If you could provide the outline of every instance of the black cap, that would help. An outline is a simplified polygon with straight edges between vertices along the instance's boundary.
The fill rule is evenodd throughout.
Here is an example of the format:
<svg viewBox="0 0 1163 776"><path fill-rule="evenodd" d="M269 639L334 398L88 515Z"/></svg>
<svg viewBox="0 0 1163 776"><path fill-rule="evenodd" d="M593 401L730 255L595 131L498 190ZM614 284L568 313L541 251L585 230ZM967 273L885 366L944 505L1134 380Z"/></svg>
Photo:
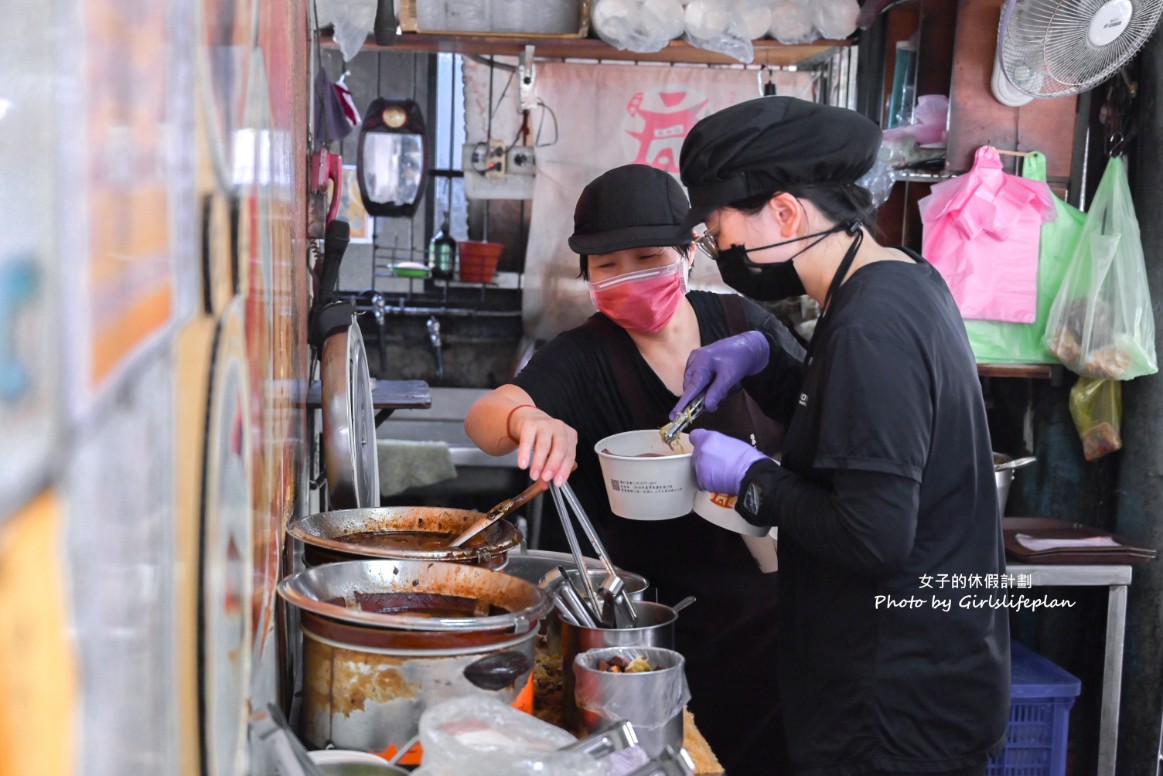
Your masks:
<svg viewBox="0 0 1163 776"><path fill-rule="evenodd" d="M684 141L680 156L681 177L690 194L691 208L685 223L689 227L703 221L714 209L757 195L776 193L797 185L856 182L875 164L883 133L877 125L855 111L782 96L756 98L718 111L695 124Z"/></svg>
<svg viewBox="0 0 1163 776"><path fill-rule="evenodd" d="M629 164L607 171L589 183L583 190L576 204L574 216L574 234L567 240L571 249L582 255L603 254L630 248L686 244L691 240L690 230L682 227L689 208L689 202L680 184L668 173L643 164Z"/></svg>

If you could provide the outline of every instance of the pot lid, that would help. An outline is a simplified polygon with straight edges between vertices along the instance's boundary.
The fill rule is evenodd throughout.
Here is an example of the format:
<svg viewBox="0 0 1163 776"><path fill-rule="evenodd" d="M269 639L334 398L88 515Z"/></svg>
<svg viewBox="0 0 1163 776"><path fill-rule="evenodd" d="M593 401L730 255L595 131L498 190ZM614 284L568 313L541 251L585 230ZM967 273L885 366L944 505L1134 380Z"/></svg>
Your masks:
<svg viewBox="0 0 1163 776"><path fill-rule="evenodd" d="M483 516L480 512L442 507L399 506L336 510L292 518L287 525L288 534L306 544L344 554L405 560L430 560L464 562L506 553L520 545L522 535L515 526L504 520L497 521L466 546L424 549L358 540L361 535L395 532L445 534L449 541Z"/></svg>
<svg viewBox="0 0 1163 776"><path fill-rule="evenodd" d="M353 320L347 327L338 329L324 340L321 357L321 377L324 460L330 502L334 507L351 508L378 506L380 499L379 472L375 414L372 399L372 385L364 343L357 323Z"/></svg>

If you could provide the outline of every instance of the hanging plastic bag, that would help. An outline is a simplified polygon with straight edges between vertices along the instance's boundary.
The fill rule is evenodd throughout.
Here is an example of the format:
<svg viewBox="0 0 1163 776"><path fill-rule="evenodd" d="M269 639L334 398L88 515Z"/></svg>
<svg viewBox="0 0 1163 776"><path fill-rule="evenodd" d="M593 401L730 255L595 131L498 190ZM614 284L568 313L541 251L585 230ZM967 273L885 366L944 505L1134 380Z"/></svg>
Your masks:
<svg viewBox="0 0 1163 776"><path fill-rule="evenodd" d="M1078 374L1090 377L1126 380L1157 372L1154 322L1139 229L1132 202L1123 160L1118 156L1110 159L1095 196L1061 287L1050 310L1045 337L1045 345L1065 366Z"/></svg>
<svg viewBox="0 0 1163 776"><path fill-rule="evenodd" d="M986 145L977 150L973 167L968 173L933 186L930 194L917 203L923 225L923 254L945 279L964 318L1024 323L1035 322L1039 244L1041 225L1056 216L1047 184L1004 173L998 151Z"/></svg>
<svg viewBox="0 0 1163 776"><path fill-rule="evenodd" d="M334 36L339 45L344 61L349 62L357 55L374 26L377 10L377 0L319 0L318 9L321 18L329 19L334 27Z"/></svg>
<svg viewBox="0 0 1163 776"><path fill-rule="evenodd" d="M977 320L965 320L966 327L972 348L978 363L1057 363L1058 359L1047 349L1043 339L1051 307L1061 286L1086 218L1081 211L1051 194L1056 214L1054 220L1041 226L1037 280L1036 318L1032 324L1011 323ZM1035 153L1023 161L1022 176L1029 179L1046 182L1046 160L1043 154Z"/></svg>
<svg viewBox="0 0 1163 776"><path fill-rule="evenodd" d="M1084 456L1087 461L1092 461L1122 448L1122 443L1120 431L1122 411L1121 382L1116 380L1080 377L1070 394L1069 404L1071 415L1082 441Z"/></svg>

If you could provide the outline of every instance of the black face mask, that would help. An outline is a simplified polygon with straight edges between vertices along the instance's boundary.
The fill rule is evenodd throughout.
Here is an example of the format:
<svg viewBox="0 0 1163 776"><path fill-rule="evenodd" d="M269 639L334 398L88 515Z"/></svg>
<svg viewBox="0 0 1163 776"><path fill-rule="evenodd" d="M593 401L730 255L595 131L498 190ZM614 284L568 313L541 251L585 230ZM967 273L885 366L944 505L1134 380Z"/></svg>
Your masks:
<svg viewBox="0 0 1163 776"><path fill-rule="evenodd" d="M716 259L724 282L730 287L749 298L761 301L776 301L805 294L805 288L794 266L793 260L816 245L828 236L839 231L857 232L861 226L858 220L837 225L827 230L755 248L746 248L739 243L719 252ZM818 238L785 261L767 264L755 264L748 257L749 253L807 240Z"/></svg>

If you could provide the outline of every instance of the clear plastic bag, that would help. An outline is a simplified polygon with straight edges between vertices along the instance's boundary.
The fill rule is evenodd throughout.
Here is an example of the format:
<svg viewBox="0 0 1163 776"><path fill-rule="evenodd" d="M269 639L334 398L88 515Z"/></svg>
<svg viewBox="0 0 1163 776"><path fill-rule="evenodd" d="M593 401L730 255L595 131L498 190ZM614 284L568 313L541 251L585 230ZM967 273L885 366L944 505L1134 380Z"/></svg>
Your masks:
<svg viewBox="0 0 1163 776"><path fill-rule="evenodd" d="M1070 394L1069 404L1071 415L1082 441L1085 460L1092 461L1122 448L1120 428L1122 411L1121 383L1117 380L1080 377Z"/></svg>
<svg viewBox="0 0 1163 776"><path fill-rule="evenodd" d="M360 50L373 28L377 11L377 0L319 0L319 17L329 19L334 27L334 35L345 61L350 62Z"/></svg>
<svg viewBox="0 0 1163 776"><path fill-rule="evenodd" d="M1047 348L1070 370L1087 377L1126 380L1157 372L1154 322L1139 231L1122 158L1114 157L1108 162L1058 294L1050 310L1044 341Z"/></svg>
<svg viewBox="0 0 1163 776"><path fill-rule="evenodd" d="M793 45L811 42L819 38L819 32L814 28L812 9L798 0L778 0L774 6L771 14L770 35L781 43L788 45Z"/></svg>
<svg viewBox="0 0 1163 776"><path fill-rule="evenodd" d="M838 40L845 39L855 32L857 25L857 17L860 11L860 6L857 0L813 0L811 5L813 24L823 38Z"/></svg>
<svg viewBox="0 0 1163 776"><path fill-rule="evenodd" d="M748 34L744 11L746 0L691 0L685 11L685 39L694 46L724 54L744 63L750 63L754 57L754 50Z"/></svg>
<svg viewBox="0 0 1163 776"><path fill-rule="evenodd" d="M441 702L430 707L422 714L419 724L420 743L423 749L423 766L412 773L416 776L606 776L608 769L604 763L580 752L563 752L558 749L578 740L568 732L487 696L467 696Z"/></svg>
<svg viewBox="0 0 1163 776"><path fill-rule="evenodd" d="M660 51L668 45L669 41L682 35L684 30L682 5L680 0L598 0L592 10L591 21L596 34L606 43L618 49L646 53Z"/></svg>
<svg viewBox="0 0 1163 776"><path fill-rule="evenodd" d="M745 33L748 38L752 40L761 39L767 36L770 27L772 15L772 9L776 0L744 0L742 9Z"/></svg>

